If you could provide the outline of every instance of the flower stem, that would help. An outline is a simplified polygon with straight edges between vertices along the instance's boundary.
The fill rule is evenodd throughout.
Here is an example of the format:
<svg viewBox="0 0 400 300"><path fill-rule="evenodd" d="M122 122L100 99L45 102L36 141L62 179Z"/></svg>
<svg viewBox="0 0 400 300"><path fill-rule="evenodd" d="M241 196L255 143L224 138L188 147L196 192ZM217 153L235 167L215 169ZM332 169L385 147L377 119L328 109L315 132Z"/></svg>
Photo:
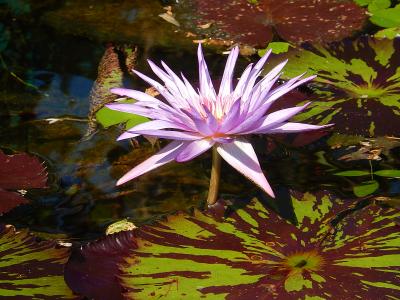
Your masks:
<svg viewBox="0 0 400 300"><path fill-rule="evenodd" d="M212 165L210 182L208 195L207 200L208 205L210 206L216 203L218 196L218 192L220 179L221 163L221 157L218 153L216 147L212 147Z"/></svg>

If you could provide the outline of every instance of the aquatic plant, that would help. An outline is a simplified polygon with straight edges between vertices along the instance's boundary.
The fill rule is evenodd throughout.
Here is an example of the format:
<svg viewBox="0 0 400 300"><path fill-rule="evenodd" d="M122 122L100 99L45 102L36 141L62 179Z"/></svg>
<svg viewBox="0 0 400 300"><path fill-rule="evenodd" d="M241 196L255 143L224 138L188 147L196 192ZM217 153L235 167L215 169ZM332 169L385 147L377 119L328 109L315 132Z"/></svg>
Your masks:
<svg viewBox="0 0 400 300"><path fill-rule="evenodd" d="M124 183L171 161L183 162L191 160L209 149L213 148L213 159L208 204L214 204L217 199L221 157L241 173L262 188L265 192L274 198L274 194L262 171L255 152L250 142L243 138L248 135L293 132L319 129L324 127L307 124L288 122L290 118L307 107L308 103L300 107L285 108L268 114L268 110L277 99L300 85L313 79L315 76L302 78L304 74L294 77L278 87L274 86L286 61L280 63L260 80L256 82L267 59L271 52L266 53L254 66L250 64L245 70L234 89L232 83L234 68L239 52L238 46L232 49L228 58L218 93L214 89L202 51L201 44L198 48L199 76L199 88L197 92L185 77L180 78L162 61L163 70L150 61L150 66L155 74L164 82L165 86L135 70L136 74L155 88L164 98L166 103L140 91L120 88L110 89L113 93L135 99L136 103L115 103L107 105L111 109L139 115L152 119L151 121L134 126L120 136L119 140L145 135L174 140L159 152L134 168L122 177L117 183L119 185Z"/></svg>
<svg viewBox="0 0 400 300"><path fill-rule="evenodd" d="M302 193L290 190L289 195L297 223L293 224L265 206L259 199L254 199L244 206L242 201L232 204L222 201L204 211L195 210L193 214L177 213L153 224L140 227L134 231L124 232L106 237L82 247L74 253L66 266L67 282L73 290L91 298L100 294L105 299L255 299L261 295L266 299L352 299L394 299L398 294L399 276L395 276L399 270L398 264L400 235L396 219L400 216L398 209L385 208L372 204L352 213L354 202L340 199L328 192Z"/></svg>
<svg viewBox="0 0 400 300"><path fill-rule="evenodd" d="M365 36L356 39L347 39L339 43L332 43L326 46L305 44L303 48L291 49L287 52L272 59L278 61L285 59L289 60L283 75L284 80L302 72L309 72L318 76L310 87L314 93L312 97L313 101L309 107L293 119L300 122L313 122L317 124L335 123L335 130L340 133L349 134L357 134L365 136L398 135L400 107L400 79L400 38L391 39L378 39Z"/></svg>
<svg viewBox="0 0 400 300"><path fill-rule="evenodd" d="M11 155L6 155L0 149L0 196L1 200L0 205L0 215L1 215L22 204L26 204L30 201L23 196L27 189L47 188L47 173L46 168L39 159L26 153L22 153Z"/></svg>
<svg viewBox="0 0 400 300"><path fill-rule="evenodd" d="M324 42L337 41L349 36L362 28L367 18L366 10L349 0L321 0L317 1L299 0L261 0L251 4L247 1L199 0L191 0L195 9L194 17L198 20L198 24L211 23L210 28L201 31L212 38L218 37L224 39L256 46L272 41L275 35L289 42L299 44L306 41L313 42ZM193 20L192 16L188 23Z"/></svg>

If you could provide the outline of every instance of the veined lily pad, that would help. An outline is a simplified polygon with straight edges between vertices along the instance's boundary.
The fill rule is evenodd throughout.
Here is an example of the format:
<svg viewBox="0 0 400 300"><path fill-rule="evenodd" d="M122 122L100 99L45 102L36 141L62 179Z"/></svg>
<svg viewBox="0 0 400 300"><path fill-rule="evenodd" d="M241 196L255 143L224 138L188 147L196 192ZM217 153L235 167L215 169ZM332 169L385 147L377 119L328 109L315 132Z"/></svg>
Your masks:
<svg viewBox="0 0 400 300"><path fill-rule="evenodd" d="M34 188L43 188L47 187L47 173L42 163L35 157L24 153L12 155L6 155L0 149L0 215L8 211L21 204L28 203L28 200L20 193L14 191L19 190L24 190Z"/></svg>
<svg viewBox="0 0 400 300"><path fill-rule="evenodd" d="M65 283L63 275L64 265L69 257L69 249L56 246L53 242L37 242L34 236L25 231L16 232L12 226L7 226L1 225L0 231L0 297L6 299L77 299Z"/></svg>
<svg viewBox="0 0 400 300"><path fill-rule="evenodd" d="M374 136L385 135L397 135L400 121L400 37L393 40L364 37L354 41L349 40L339 43L333 43L328 47L316 46L309 46L304 49L291 50L283 56L290 60L284 71L284 77L288 78L306 72L318 75L312 88L317 96L312 98L312 102L307 111L297 115L294 119L298 121L316 122L322 124L335 123L335 131L348 134L357 134Z"/></svg>
<svg viewBox="0 0 400 300"><path fill-rule="evenodd" d="M351 1L340 1L322 0L318 1L298 0L260 0L255 3L250 3L246 0L228 1L214 0L193 1L196 8L196 15L200 23L211 22L211 32L224 38L252 45L264 45L272 40L274 30L282 38L290 42L299 43L306 41L327 42L341 39L350 35L355 31L361 29L366 18L365 10Z"/></svg>
<svg viewBox="0 0 400 300"><path fill-rule="evenodd" d="M372 205L348 216L338 223L335 231L331 221L343 210L351 206L325 192L313 194L292 192L291 196L297 222L295 226L267 208L256 199L245 205L231 206L221 202L205 212L196 210L193 215L178 213L152 225L142 227L129 233L125 232L108 237L118 241L121 249L132 246L115 274L114 282L121 283L127 299L256 299L263 297L270 299L372 299L396 297L399 283L400 235L395 220L400 214L396 209L385 209ZM87 268L87 261L97 259L92 256L94 247L100 247L103 243L84 248L79 255L87 257L86 261L73 259L71 267L82 270ZM99 288L97 284L78 282L88 290L93 291ZM109 278L108 266L105 262L103 267L97 270ZM115 260L119 252L112 247L109 254Z"/></svg>

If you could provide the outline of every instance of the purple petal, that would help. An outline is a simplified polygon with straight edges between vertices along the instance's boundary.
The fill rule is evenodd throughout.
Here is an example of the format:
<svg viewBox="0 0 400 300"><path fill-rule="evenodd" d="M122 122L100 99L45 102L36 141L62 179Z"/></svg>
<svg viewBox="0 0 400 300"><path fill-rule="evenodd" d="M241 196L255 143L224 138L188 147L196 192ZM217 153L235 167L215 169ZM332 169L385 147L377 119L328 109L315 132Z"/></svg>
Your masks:
<svg viewBox="0 0 400 300"><path fill-rule="evenodd" d="M264 191L272 197L275 197L273 192L269 184L262 171L260 166L255 152L252 146L249 142L237 140L232 143L222 144L218 145L217 150L222 157L227 162L238 171L262 188Z"/></svg>
<svg viewBox="0 0 400 300"><path fill-rule="evenodd" d="M275 127L275 126L284 122L296 115L298 113L305 109L310 103L310 102L302 106L283 109L269 114L265 117L262 119L262 123L257 127L259 128L252 128L248 131L244 132L242 132L243 134L250 133L264 133L268 132L269 129Z"/></svg>
<svg viewBox="0 0 400 300"><path fill-rule="evenodd" d="M127 96L134 99L138 101L148 102L152 102L154 101L158 102L159 100L143 92L136 90L121 88L113 88L109 90L111 91L111 92L120 96Z"/></svg>
<svg viewBox="0 0 400 300"><path fill-rule="evenodd" d="M174 122L172 122L161 120L154 120L139 124L127 130L128 131L119 136L117 140L121 140L134 137L140 135L140 134L134 132L148 130L171 129L175 129L188 130L188 128L187 127Z"/></svg>
<svg viewBox="0 0 400 300"><path fill-rule="evenodd" d="M132 104L110 103L112 104L110 104L105 105L105 106L113 110L135 114L140 115L145 117L154 118L155 116L154 112L150 109Z"/></svg>
<svg viewBox="0 0 400 300"><path fill-rule="evenodd" d="M198 140L188 143L183 149L176 158L177 163L178 162L182 162L190 160L194 158L203 153L212 147L215 143L213 140L209 139L200 139L202 140Z"/></svg>
<svg viewBox="0 0 400 300"><path fill-rule="evenodd" d="M315 75L308 77L301 80L293 84L289 85L286 84L290 82L289 81L278 88L272 92L267 102L269 102L269 103L274 101L283 95L289 92L300 85L301 85L306 82L312 80L316 77L318 76ZM293 77L290 81L293 79L294 79Z"/></svg>
<svg viewBox="0 0 400 300"><path fill-rule="evenodd" d="M232 80L234 72L234 68L238 57L239 51L239 47L236 46L230 51L225 68L220 86L219 93L218 95L220 99L231 94L232 92Z"/></svg>
<svg viewBox="0 0 400 300"><path fill-rule="evenodd" d="M154 155L135 167L118 180L117 185L120 185L141 175L163 165L170 162L175 160L176 157L180 152L185 144L184 142L177 141L173 141Z"/></svg>
<svg viewBox="0 0 400 300"><path fill-rule="evenodd" d="M141 134L136 134L129 132L125 132L121 134L117 139L117 141L119 141L127 139L136 137L140 135Z"/></svg>
<svg viewBox="0 0 400 300"><path fill-rule="evenodd" d="M202 50L201 44L199 44L198 49L198 57L199 71L200 91L202 95L203 96L208 98L214 100L216 99L216 95L215 90L212 83L207 66L203 55Z"/></svg>
<svg viewBox="0 0 400 300"><path fill-rule="evenodd" d="M178 131L158 130L137 130L133 131L130 131L131 133L145 135L154 136L160 138L170 139L177 140L188 140L188 141L200 139L203 137L199 135L194 133L193 133Z"/></svg>
<svg viewBox="0 0 400 300"><path fill-rule="evenodd" d="M243 93L243 91L246 86L247 81L252 69L253 64L249 64L246 68L244 72L242 74L237 84L233 93L235 97L240 97Z"/></svg>
<svg viewBox="0 0 400 300"><path fill-rule="evenodd" d="M287 133L305 131L314 130L318 130L330 127L334 125L335 124L331 124L323 125L321 126L308 124L291 122L287 122L287 123L282 124L269 130L268 133Z"/></svg>

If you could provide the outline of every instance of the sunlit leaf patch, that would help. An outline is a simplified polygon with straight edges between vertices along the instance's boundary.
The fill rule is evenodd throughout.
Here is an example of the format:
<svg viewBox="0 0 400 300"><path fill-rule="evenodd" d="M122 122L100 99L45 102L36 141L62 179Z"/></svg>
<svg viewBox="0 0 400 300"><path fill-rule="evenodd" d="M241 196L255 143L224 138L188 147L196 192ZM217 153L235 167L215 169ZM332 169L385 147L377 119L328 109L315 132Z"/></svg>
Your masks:
<svg viewBox="0 0 400 300"><path fill-rule="evenodd" d="M322 124L335 123L335 131L348 134L357 134L373 136L386 135L397 135L400 121L400 38L392 39L376 39L365 37L353 41L349 39L339 43L333 43L325 47L308 45L303 49L291 50L278 58L281 60L283 56L290 59L283 75L288 78L304 72L318 75L312 88L314 95L307 100L313 100L308 110L296 116L294 120L316 122Z"/></svg>
<svg viewBox="0 0 400 300"><path fill-rule="evenodd" d="M0 230L0 298L9 299L78 299L67 286L64 281L63 271L69 255L69 249L67 248L56 246L54 242L38 242L35 237L24 230L18 232L11 226L7 226L1 225Z"/></svg>

